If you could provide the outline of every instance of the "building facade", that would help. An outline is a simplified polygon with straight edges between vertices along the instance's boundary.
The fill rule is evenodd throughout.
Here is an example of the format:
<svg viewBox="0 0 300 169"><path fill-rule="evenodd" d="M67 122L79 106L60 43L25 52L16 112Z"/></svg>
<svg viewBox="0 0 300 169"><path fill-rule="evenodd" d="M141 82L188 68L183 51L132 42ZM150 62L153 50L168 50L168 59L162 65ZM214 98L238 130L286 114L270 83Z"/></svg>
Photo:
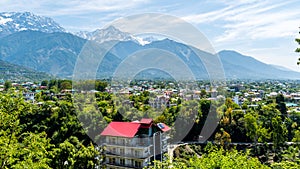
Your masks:
<svg viewBox="0 0 300 169"><path fill-rule="evenodd" d="M103 144L105 151L105 161L103 165L105 165L107 169L111 169L142 168L148 165L151 165L151 163L154 159L158 160L163 158L163 154L167 152L167 133L170 129L168 126L162 123L154 124L152 119L142 119L141 121L127 122L112 122L105 128L101 134Z"/></svg>

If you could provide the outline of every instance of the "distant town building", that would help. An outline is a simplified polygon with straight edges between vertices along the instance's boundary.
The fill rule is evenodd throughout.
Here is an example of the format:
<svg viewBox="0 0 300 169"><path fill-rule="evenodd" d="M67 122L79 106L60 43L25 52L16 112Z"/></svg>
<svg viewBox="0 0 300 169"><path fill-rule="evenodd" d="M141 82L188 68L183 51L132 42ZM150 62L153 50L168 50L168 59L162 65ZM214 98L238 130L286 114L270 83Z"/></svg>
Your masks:
<svg viewBox="0 0 300 169"><path fill-rule="evenodd" d="M236 95L235 97L234 95L233 102L235 103L239 105L240 105L239 98L240 97Z"/></svg>
<svg viewBox="0 0 300 169"><path fill-rule="evenodd" d="M24 95L23 96L25 101L29 101L34 102L35 100L35 93L33 92L26 92L22 94Z"/></svg>

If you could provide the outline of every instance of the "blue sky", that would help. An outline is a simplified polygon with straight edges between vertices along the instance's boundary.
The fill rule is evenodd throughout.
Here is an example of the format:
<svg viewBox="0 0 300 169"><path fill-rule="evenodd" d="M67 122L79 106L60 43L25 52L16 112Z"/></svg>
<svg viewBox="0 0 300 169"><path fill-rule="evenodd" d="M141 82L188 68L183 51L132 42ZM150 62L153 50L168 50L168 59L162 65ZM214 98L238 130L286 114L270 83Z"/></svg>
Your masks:
<svg viewBox="0 0 300 169"><path fill-rule="evenodd" d="M69 31L73 32L83 30L91 31L95 29L100 28L118 18L134 14L140 14L148 12L167 14L182 18L195 26L210 40L216 51L226 49L235 50L243 54L248 55L267 63L281 65L294 70L300 71L300 67L296 65L297 59L299 55L293 51L297 46L294 39L299 36L300 18L300 4L299 0L230 0L192 0L188 1L166 0L93 0L86 1L78 0L62 0L54 2L53 0L0 0L0 11L28 11L39 15L51 17Z"/></svg>

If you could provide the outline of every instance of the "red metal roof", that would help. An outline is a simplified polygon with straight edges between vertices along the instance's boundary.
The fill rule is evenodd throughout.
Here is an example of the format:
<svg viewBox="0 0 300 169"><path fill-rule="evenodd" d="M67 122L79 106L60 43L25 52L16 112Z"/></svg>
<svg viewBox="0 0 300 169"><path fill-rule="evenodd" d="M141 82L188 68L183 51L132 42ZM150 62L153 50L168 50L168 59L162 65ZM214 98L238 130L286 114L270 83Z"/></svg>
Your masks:
<svg viewBox="0 0 300 169"><path fill-rule="evenodd" d="M154 121L152 119L148 118L142 118L140 122L140 123L145 124L150 124Z"/></svg>
<svg viewBox="0 0 300 169"><path fill-rule="evenodd" d="M132 122L112 122L102 131L101 136L112 136L123 137L127 137L131 138L134 137L140 128L149 128L152 126L153 122L153 120L151 119L142 118L140 122L136 121ZM165 132L170 130L171 128L165 124L163 123L159 123L155 125L162 131Z"/></svg>
<svg viewBox="0 0 300 169"><path fill-rule="evenodd" d="M109 136L126 137L130 137L130 138L134 137L136 133L137 133L139 128L141 124L140 123L124 122L111 122L103 131L101 134L101 136Z"/></svg>

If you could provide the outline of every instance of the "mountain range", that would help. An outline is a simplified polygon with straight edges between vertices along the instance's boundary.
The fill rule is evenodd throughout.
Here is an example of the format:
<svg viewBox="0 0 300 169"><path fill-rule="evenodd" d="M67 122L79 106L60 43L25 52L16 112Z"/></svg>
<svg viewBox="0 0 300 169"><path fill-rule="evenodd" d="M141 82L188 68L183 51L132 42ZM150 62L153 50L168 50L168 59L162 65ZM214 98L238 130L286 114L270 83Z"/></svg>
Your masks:
<svg viewBox="0 0 300 169"><path fill-rule="evenodd" d="M55 78L45 73L36 71L25 67L13 64L3 61L0 60L0 79L2 80L21 81L29 81L34 80L32 81L39 80Z"/></svg>
<svg viewBox="0 0 300 169"><path fill-rule="evenodd" d="M102 78L105 76L112 76L120 63L125 60L128 56L140 51L150 49L158 49L163 51L167 51L176 55L186 64L199 79L206 79L209 77L205 67L201 60L197 56L190 46L168 39L157 40L153 39L149 40L137 37L121 31L111 26L105 29L101 29L90 32L78 32L73 34L69 33L50 18L38 16L28 12L22 13L0 13L0 60L5 61L7 63L29 68L33 70L47 73L62 78L71 78L73 73L77 58L86 43L92 40L98 43L105 43L118 40L120 41L106 54L103 61L99 66L97 77ZM289 70L289 69L267 64L259 61L249 56L245 56L235 51L224 50L218 53L223 66L226 78L231 79L300 79L300 73ZM216 57L216 55L201 51L197 51L204 57ZM4 62L0 62L1 68Z"/></svg>

